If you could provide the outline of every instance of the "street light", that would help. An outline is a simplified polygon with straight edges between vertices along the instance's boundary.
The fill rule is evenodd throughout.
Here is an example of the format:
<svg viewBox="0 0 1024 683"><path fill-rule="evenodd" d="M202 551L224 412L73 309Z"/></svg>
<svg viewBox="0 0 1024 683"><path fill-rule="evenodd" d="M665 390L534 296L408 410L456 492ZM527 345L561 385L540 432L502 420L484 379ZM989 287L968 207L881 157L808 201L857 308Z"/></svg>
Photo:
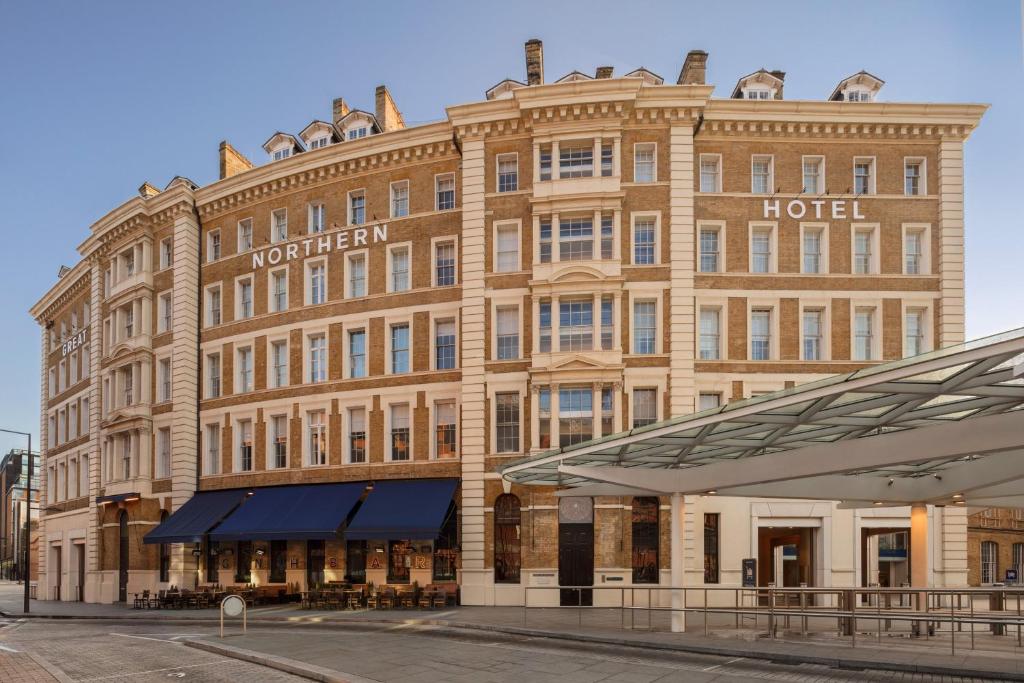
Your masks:
<svg viewBox="0 0 1024 683"><path fill-rule="evenodd" d="M28 460L25 492L26 490L26 507L24 553L24 602L23 611L27 614L30 610L30 554L32 491L33 462L30 433L0 428L0 432L26 436L28 441L27 456Z"/></svg>

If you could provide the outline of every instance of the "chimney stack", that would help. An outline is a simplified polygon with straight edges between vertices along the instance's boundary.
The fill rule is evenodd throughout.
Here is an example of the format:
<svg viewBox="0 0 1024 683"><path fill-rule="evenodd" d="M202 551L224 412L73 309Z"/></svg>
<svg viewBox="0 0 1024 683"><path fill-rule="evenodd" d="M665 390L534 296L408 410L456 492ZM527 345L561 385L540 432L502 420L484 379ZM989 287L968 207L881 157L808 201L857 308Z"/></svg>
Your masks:
<svg viewBox="0 0 1024 683"><path fill-rule="evenodd" d="M536 85L544 84L543 64L543 48L542 41L538 39L530 39L525 44L526 69L527 77L527 84L531 86Z"/></svg>
<svg viewBox="0 0 1024 683"><path fill-rule="evenodd" d="M332 105L332 123L337 124L351 111L344 99L339 97L334 99Z"/></svg>
<svg viewBox="0 0 1024 683"><path fill-rule="evenodd" d="M681 71L677 80L677 84L682 85L704 85L706 80L706 65L708 57L708 52L701 50L690 50L686 56Z"/></svg>
<svg viewBox="0 0 1024 683"><path fill-rule="evenodd" d="M596 79L608 79L612 77L613 71L613 66L599 66L596 70Z"/></svg>
<svg viewBox="0 0 1024 683"><path fill-rule="evenodd" d="M161 191L147 181L140 186L138 190L140 196L144 198L149 198L155 196Z"/></svg>
<svg viewBox="0 0 1024 683"><path fill-rule="evenodd" d="M225 140L220 143L219 150L219 176L221 180L253 168L252 162L250 161Z"/></svg>
<svg viewBox="0 0 1024 683"><path fill-rule="evenodd" d="M375 95L375 113L378 123L381 127L383 132L387 132L404 128L404 120L394 101L385 85L381 85L376 88Z"/></svg>

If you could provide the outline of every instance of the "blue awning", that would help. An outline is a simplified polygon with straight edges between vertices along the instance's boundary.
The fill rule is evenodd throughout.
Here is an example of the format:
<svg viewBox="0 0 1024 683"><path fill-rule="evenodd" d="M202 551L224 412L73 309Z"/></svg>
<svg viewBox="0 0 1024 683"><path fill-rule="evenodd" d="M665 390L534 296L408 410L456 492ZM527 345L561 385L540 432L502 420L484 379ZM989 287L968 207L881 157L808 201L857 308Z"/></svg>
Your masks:
<svg viewBox="0 0 1024 683"><path fill-rule="evenodd" d="M445 521L458 483L457 479L423 479L419 480L390 480L377 482L345 531L345 538L352 540L432 540L437 537Z"/></svg>
<svg viewBox="0 0 1024 683"><path fill-rule="evenodd" d="M233 513L210 534L210 539L216 541L334 539L365 490L365 483L332 483L259 487L252 489L253 493L238 510Z"/></svg>
<svg viewBox="0 0 1024 683"><path fill-rule="evenodd" d="M243 502L248 490L235 490L208 491L198 492L167 519L144 537L144 543L197 543L202 541L202 537L215 527Z"/></svg>

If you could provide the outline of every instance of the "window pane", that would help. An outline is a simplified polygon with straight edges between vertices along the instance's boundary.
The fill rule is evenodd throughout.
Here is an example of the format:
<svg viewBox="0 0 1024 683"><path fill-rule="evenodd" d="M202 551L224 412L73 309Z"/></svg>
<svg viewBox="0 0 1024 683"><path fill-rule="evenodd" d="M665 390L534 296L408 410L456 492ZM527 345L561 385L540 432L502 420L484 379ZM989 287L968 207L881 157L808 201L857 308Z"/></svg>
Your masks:
<svg viewBox="0 0 1024 683"><path fill-rule="evenodd" d="M637 354L651 354L656 353L656 301L636 301L634 305L633 325L634 329L634 344L633 352Z"/></svg>
<svg viewBox="0 0 1024 683"><path fill-rule="evenodd" d="M436 280L437 286L450 286L455 284L455 248L454 243L448 242L436 245L435 254Z"/></svg>
<svg viewBox="0 0 1024 683"><path fill-rule="evenodd" d="M699 356L701 360L718 360L720 353L720 313L718 309L702 309L700 312L700 343Z"/></svg>
<svg viewBox="0 0 1024 683"><path fill-rule="evenodd" d="M496 314L497 352L496 356L498 360L504 360L515 359L519 357L519 329L518 308L513 306L506 306L497 308Z"/></svg>
<svg viewBox="0 0 1024 683"><path fill-rule="evenodd" d="M633 426L634 428L643 426L657 422L657 393L655 389L636 389L633 393Z"/></svg>
<svg viewBox="0 0 1024 683"><path fill-rule="evenodd" d="M637 220L634 226L634 264L651 264L655 263L655 219L645 218Z"/></svg>
<svg viewBox="0 0 1024 683"><path fill-rule="evenodd" d="M519 440L519 422L520 418L519 403L519 394L511 392L495 394L496 408L496 453L515 453L520 451Z"/></svg>
<svg viewBox="0 0 1024 683"><path fill-rule="evenodd" d="M396 325L391 328L392 370L393 373L404 373L409 371L409 329L408 325Z"/></svg>
<svg viewBox="0 0 1024 683"><path fill-rule="evenodd" d="M455 352L455 342L456 334L454 321L437 321L436 326L435 351L436 355L435 363L438 370L451 369L455 368L456 363Z"/></svg>

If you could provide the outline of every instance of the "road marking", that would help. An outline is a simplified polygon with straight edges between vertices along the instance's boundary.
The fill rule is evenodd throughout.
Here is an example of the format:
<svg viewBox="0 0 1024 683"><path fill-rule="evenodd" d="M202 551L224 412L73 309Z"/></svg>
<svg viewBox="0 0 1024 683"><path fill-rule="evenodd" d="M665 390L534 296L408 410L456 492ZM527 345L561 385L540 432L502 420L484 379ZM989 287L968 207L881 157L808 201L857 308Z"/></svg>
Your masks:
<svg viewBox="0 0 1024 683"><path fill-rule="evenodd" d="M176 672L183 669L212 666L213 665L222 665L227 661L234 661L223 657L222 658L212 662L187 665L135 672L127 673L124 672L116 674L91 678L79 679L78 683L116 679L121 679L131 676L140 676L148 674L167 672Z"/></svg>
<svg viewBox="0 0 1024 683"><path fill-rule="evenodd" d="M128 638L137 639L160 642L172 642L166 638L159 638L149 637L141 635L136 635L117 633L110 633L110 635Z"/></svg>
<svg viewBox="0 0 1024 683"><path fill-rule="evenodd" d="M743 657L739 657L732 659L725 662L702 669L703 672L712 671L721 667L726 666L744 659Z"/></svg>
<svg viewBox="0 0 1024 683"><path fill-rule="evenodd" d="M2 645L0 645L0 650L7 652L14 653L16 653L21 652L20 651L13 648Z"/></svg>

